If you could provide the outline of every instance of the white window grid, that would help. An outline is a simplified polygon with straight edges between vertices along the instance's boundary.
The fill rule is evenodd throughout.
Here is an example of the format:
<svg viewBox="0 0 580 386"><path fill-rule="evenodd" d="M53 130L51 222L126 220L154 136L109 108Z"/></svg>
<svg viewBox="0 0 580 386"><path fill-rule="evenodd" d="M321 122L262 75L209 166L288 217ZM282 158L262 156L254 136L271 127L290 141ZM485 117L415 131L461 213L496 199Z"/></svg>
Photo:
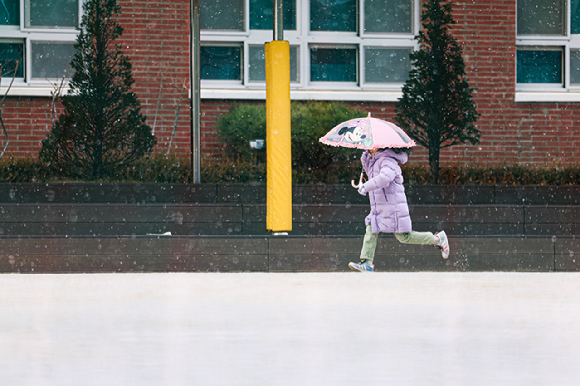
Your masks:
<svg viewBox="0 0 580 386"><path fill-rule="evenodd" d="M412 10L413 20L411 33L364 33L363 0L358 1L357 27L359 31L353 32L310 31L310 0L296 0L296 30L284 30L284 40L289 42L290 46L298 46L298 59L297 64L298 82L291 82L291 89L302 90L354 91L363 90L384 90L401 91L403 83L366 83L364 73L364 48L367 46L389 48L407 48L415 50L419 47L415 39L420 23L420 0L412 0ZM249 57L245 54L251 46L262 45L273 40L272 30L249 30L249 0L245 0L245 31L202 30L200 34L202 44L210 45L228 42L237 42L243 44L243 76L241 81L207 80L201 80L202 89L225 88L242 90L263 89L266 82L250 81L248 75ZM345 46L357 48L357 82L314 82L310 80L310 50L311 46Z"/></svg>
<svg viewBox="0 0 580 386"><path fill-rule="evenodd" d="M43 28L31 27L26 27L27 8L31 0L20 0L20 26L0 26L0 42L24 42L24 78L15 78L12 87L11 95L30 95L34 94L43 95L49 95L50 90L54 89L55 79L31 79L32 70L31 66L32 60L32 44L43 42L68 43L75 44L78 33L76 27ZM3 89L12 82L12 77L3 77L1 83ZM82 12L83 0L78 3L79 25L82 17ZM24 91L33 88L37 90Z"/></svg>
<svg viewBox="0 0 580 386"><path fill-rule="evenodd" d="M560 36L550 35L517 35L516 40L516 44L517 48L525 48L542 50L543 49L562 49L563 54L562 63L562 68L563 82L558 84L544 83L516 83L516 91L534 91L539 92L570 91L580 92L580 84L570 84L570 52L580 50L580 34L571 34L571 1L566 1L565 29L566 33Z"/></svg>
<svg viewBox="0 0 580 386"><path fill-rule="evenodd" d="M30 0L20 0L20 19L21 17L20 24L22 30L27 31L46 32L51 33L55 31L69 32L75 32L75 27L57 27L59 28L47 27L43 28L37 27L26 27L29 21L30 15ZM81 19L82 15L83 0L78 0L78 23L80 24Z"/></svg>

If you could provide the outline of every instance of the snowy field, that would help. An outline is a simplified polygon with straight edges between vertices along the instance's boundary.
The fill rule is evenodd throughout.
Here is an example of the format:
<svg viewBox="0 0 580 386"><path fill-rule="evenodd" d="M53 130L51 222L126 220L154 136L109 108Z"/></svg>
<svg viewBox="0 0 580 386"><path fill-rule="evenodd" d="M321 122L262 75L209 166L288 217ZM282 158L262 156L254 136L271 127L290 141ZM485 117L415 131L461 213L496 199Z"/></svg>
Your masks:
<svg viewBox="0 0 580 386"><path fill-rule="evenodd" d="M580 380L580 273L384 273L362 274L354 273L329 273L267 274L263 273L199 274L0 275L0 386L175 385L269 385L395 385L497 386L578 385Z"/></svg>

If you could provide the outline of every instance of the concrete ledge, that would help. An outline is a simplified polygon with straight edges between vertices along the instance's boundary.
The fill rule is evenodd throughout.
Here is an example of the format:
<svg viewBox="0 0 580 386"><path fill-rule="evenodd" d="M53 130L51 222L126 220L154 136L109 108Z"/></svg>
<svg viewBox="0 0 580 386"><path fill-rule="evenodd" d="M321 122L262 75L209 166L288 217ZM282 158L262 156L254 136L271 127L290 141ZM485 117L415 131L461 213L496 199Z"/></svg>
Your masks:
<svg viewBox="0 0 580 386"><path fill-rule="evenodd" d="M0 272L25 273L173 272L188 271L212 272L216 271L309 272L319 271L326 272L347 271L348 261L358 261L362 237L233 237L134 237L128 238L106 237L93 238L87 237L67 238L45 237L0 237ZM580 255L580 240L575 238L531 237L451 237L450 243L452 254L448 260L443 260L438 249L428 246L403 245L390 236L380 237L375 262L378 271L520 271L580 271L580 262L574 257Z"/></svg>
<svg viewBox="0 0 580 386"><path fill-rule="evenodd" d="M122 204L167 203L217 203L217 186L213 184L141 184L115 183L0 183L0 203L118 203Z"/></svg>
<svg viewBox="0 0 580 386"><path fill-rule="evenodd" d="M0 204L0 235L27 236L126 236L134 236L170 232L174 235L242 235L244 222L242 214L242 206L233 204L112 204L72 204Z"/></svg>
<svg viewBox="0 0 580 386"><path fill-rule="evenodd" d="M524 234L531 235L580 235L580 206L529 206L525 208L525 225Z"/></svg>
<svg viewBox="0 0 580 386"><path fill-rule="evenodd" d="M0 183L0 203L119 203L123 204L166 203L241 203L265 204L266 200L266 184L187 184L85 183ZM486 205L490 204L505 205L580 205L580 186L488 186L482 185L458 186L406 185L406 193L410 205ZM349 185L296 185L292 186L293 200L294 204L368 204L368 198L361 196Z"/></svg>
<svg viewBox="0 0 580 386"><path fill-rule="evenodd" d="M554 271L554 242L552 238L498 237L490 237L474 238L470 237L450 238L450 246L452 254L448 260L442 259L438 249L430 246L410 245L401 244L391 236L380 237L375 258L375 268L381 271ZM277 239L270 239L270 271L347 271L348 261L358 261L362 239L363 238L323 238L301 239L297 238Z"/></svg>
<svg viewBox="0 0 580 386"><path fill-rule="evenodd" d="M571 271L580 271L580 239L576 238L568 239L557 238L555 241L555 266L556 270Z"/></svg>
<svg viewBox="0 0 580 386"><path fill-rule="evenodd" d="M111 272L169 272L192 271L268 271L268 240L264 238L214 238L208 237L196 238L158 237L113 238L35 238L0 238L0 272L43 273L65 273L84 272L88 273Z"/></svg>
<svg viewBox="0 0 580 386"><path fill-rule="evenodd" d="M189 236L195 235L228 236L254 235L267 236L266 223L266 206L262 204L87 204L78 203L58 204L0 204L0 236L141 236L170 232L174 235ZM580 234L580 206L535 206L490 204L486 205L409 205L414 229L420 231L434 231L443 229L450 235L476 236L481 235L538 235L545 236L560 235L569 236ZM361 235L365 232L364 220L369 211L369 204L301 204L293 206L293 236L334 236Z"/></svg>

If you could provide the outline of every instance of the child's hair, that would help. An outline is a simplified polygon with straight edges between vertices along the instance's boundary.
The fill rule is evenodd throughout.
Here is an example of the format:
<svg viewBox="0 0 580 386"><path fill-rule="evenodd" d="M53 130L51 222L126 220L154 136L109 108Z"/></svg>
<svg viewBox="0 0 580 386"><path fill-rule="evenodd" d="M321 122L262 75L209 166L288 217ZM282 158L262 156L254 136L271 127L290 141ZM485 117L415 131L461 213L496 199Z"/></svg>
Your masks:
<svg viewBox="0 0 580 386"><path fill-rule="evenodd" d="M409 155L411 154L412 150L412 148L410 147L406 148L408 147L395 148L387 147L385 148L381 148L377 150L378 152L389 149L393 151L394 153L399 154L406 153Z"/></svg>

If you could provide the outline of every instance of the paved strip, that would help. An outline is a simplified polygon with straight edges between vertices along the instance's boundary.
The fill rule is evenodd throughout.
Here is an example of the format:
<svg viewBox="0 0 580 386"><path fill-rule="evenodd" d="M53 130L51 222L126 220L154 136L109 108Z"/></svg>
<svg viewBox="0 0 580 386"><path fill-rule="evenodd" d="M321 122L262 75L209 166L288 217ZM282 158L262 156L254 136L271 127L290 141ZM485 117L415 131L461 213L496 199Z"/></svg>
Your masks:
<svg viewBox="0 0 580 386"><path fill-rule="evenodd" d="M305 273L272 274L265 273L157 274L0 275L0 384L5 386L84 385L302 385L495 385L576 385L580 376L580 327L580 276L576 273Z"/></svg>

